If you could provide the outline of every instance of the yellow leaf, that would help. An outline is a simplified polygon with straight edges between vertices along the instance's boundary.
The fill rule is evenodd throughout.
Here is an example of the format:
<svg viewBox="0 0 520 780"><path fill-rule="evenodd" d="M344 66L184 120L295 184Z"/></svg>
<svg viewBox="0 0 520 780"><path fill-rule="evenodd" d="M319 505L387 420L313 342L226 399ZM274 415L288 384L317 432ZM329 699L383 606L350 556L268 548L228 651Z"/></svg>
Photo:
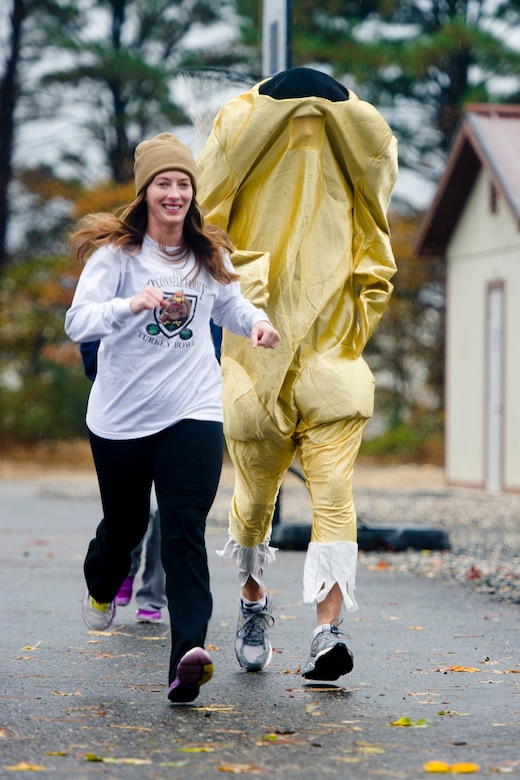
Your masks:
<svg viewBox="0 0 520 780"><path fill-rule="evenodd" d="M22 649L29 651L34 651L39 649L39 645L41 644L41 640L34 645L35 646L28 645L24 646L24 648Z"/></svg>
<svg viewBox="0 0 520 780"><path fill-rule="evenodd" d="M472 763L456 763L452 765L442 761L429 761L423 765L424 771L428 773L443 773L466 774L478 772L481 769L479 765Z"/></svg>
<svg viewBox="0 0 520 780"><path fill-rule="evenodd" d="M198 753L215 752L215 748L208 746L194 746L196 747L191 747L177 748L180 752L193 753Z"/></svg>
<svg viewBox="0 0 520 780"><path fill-rule="evenodd" d="M391 726L400 727L409 727L413 725L411 719L408 717L402 717L395 721L390 723Z"/></svg>
<svg viewBox="0 0 520 780"><path fill-rule="evenodd" d="M455 665L453 666L449 666L445 667L445 671L462 672L471 673L480 672L481 670L477 668L471 667L466 667L459 665Z"/></svg>
<svg viewBox="0 0 520 780"><path fill-rule="evenodd" d="M173 767L177 768L187 766L189 763L189 759L184 759L184 760L165 762L160 762L157 766L164 767Z"/></svg>
<svg viewBox="0 0 520 780"><path fill-rule="evenodd" d="M6 769L12 771L44 771L44 767L40 765L33 765L26 762L21 762L16 765L7 766Z"/></svg>
<svg viewBox="0 0 520 780"><path fill-rule="evenodd" d="M421 631L426 630L422 627L418 626L411 626L410 625L409 630L414 631Z"/></svg>
<svg viewBox="0 0 520 780"><path fill-rule="evenodd" d="M451 766L445 762L441 761L432 760L425 763L423 766L424 771L428 773L451 773Z"/></svg>
<svg viewBox="0 0 520 780"><path fill-rule="evenodd" d="M395 727L405 727L426 728L432 724L425 719L420 719L414 722L408 717L402 717L397 720L388 724Z"/></svg>
<svg viewBox="0 0 520 780"><path fill-rule="evenodd" d="M451 771L458 774L479 772L480 766L474 763L456 763L451 766Z"/></svg>

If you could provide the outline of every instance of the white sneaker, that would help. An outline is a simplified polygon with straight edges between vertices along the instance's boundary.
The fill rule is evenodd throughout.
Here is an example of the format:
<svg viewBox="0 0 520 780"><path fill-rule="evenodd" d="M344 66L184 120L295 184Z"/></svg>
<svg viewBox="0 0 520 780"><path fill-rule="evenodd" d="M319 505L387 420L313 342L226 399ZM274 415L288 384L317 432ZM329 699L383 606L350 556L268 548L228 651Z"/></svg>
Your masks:
<svg viewBox="0 0 520 780"><path fill-rule="evenodd" d="M91 629L101 631L109 627L114 619L116 611L116 606L114 601L106 603L97 602L86 589L82 602L82 614L85 624Z"/></svg>
<svg viewBox="0 0 520 780"><path fill-rule="evenodd" d="M274 617L270 614L272 607L270 597L266 593L267 599L266 607L259 611L248 609L241 600L235 642L235 651L238 662L245 671L252 672L260 671L267 667L272 657L272 647L266 630L274 625Z"/></svg>

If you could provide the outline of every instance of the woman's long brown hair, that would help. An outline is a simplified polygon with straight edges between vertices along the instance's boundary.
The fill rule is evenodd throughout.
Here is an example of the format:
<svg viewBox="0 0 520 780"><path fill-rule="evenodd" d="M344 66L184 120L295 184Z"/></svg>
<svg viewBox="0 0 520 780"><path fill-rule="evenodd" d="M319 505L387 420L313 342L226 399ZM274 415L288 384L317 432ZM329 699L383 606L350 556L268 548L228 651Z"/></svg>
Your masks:
<svg viewBox="0 0 520 780"><path fill-rule="evenodd" d="M70 236L69 241L74 257L83 262L99 247L107 244L135 253L139 251L145 234L148 220L148 211L145 194L141 193L131 204L124 206L113 214L104 212L87 215L80 221L78 229ZM186 245L195 255L197 268L196 276L203 267L219 282L225 284L238 280L238 275L229 271L224 262L223 252L230 253L234 250L230 237L222 230L212 225L205 225L203 216L194 196L184 222L183 237Z"/></svg>

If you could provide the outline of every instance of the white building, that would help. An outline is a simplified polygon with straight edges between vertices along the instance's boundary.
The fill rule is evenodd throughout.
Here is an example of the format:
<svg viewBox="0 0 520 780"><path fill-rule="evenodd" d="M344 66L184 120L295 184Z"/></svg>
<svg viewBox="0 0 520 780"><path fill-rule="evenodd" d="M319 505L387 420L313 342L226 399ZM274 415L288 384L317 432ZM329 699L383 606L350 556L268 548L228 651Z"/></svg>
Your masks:
<svg viewBox="0 0 520 780"><path fill-rule="evenodd" d="M416 244L419 255L436 255L445 257L447 275L445 468L447 483L454 485L477 487L493 491L520 491L520 105L467 105L450 152L446 168L433 202L422 223Z"/></svg>

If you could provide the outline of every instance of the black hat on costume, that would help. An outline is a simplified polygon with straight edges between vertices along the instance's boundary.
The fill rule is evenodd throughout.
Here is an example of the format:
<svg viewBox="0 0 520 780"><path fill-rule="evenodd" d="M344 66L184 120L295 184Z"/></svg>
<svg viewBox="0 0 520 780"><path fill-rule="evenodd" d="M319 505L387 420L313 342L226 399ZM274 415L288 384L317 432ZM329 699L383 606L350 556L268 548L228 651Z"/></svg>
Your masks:
<svg viewBox="0 0 520 780"><path fill-rule="evenodd" d="M294 98L317 97L336 102L348 100L349 94L348 89L326 73L303 67L298 67L282 71L260 85L259 92L278 100Z"/></svg>

